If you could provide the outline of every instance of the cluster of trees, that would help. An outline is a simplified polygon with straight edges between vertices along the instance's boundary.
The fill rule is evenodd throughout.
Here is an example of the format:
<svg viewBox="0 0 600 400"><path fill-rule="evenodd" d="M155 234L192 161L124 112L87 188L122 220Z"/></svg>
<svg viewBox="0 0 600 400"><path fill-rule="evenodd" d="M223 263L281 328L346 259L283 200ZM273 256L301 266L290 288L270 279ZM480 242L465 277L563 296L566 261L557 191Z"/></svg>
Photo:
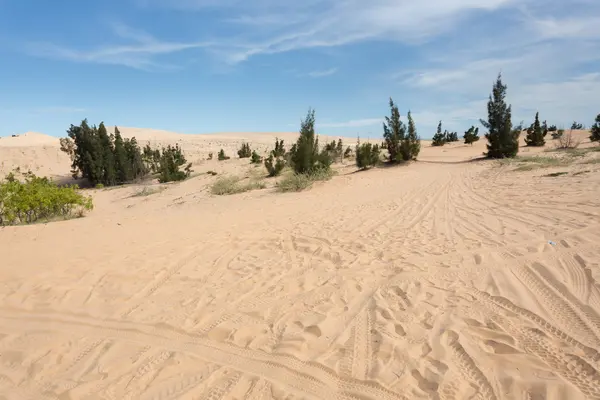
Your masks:
<svg viewBox="0 0 600 400"><path fill-rule="evenodd" d="M247 143L243 142L240 149L239 149L237 153L240 159L245 158L250 158L252 154L252 151L250 147L249 143Z"/></svg>
<svg viewBox="0 0 600 400"><path fill-rule="evenodd" d="M463 135L465 145L466 144L471 144L471 145L479 140L479 136L478 135L479 131L478 127L471 126Z"/></svg>
<svg viewBox="0 0 600 400"><path fill-rule="evenodd" d="M442 131L442 121L439 122L436 133L432 139L432 146L442 146L450 142L455 142L459 141L458 134L457 132L450 132L446 130Z"/></svg>
<svg viewBox="0 0 600 400"><path fill-rule="evenodd" d="M363 143L361 144L359 140L356 146L356 165L359 169L364 170L377 165L380 160L380 147L376 144L372 145L371 143Z"/></svg>
<svg viewBox="0 0 600 400"><path fill-rule="evenodd" d="M83 216L84 212L93 208L92 199L79 193L77 185L59 186L47 178L36 177L31 171L24 175L24 181L22 182L16 178L14 173L8 174L6 178L0 182L0 226L33 223L40 220L47 220L58 217L68 218L72 216Z"/></svg>
<svg viewBox="0 0 600 400"><path fill-rule="evenodd" d="M417 133L416 127L410 111L407 116L408 122L408 128L401 120L398 108L390 97L389 103L391 116L386 116L383 125L384 135L383 133L384 145L388 154L388 161L393 162L416 160L421 148L420 142L420 138Z"/></svg>
<svg viewBox="0 0 600 400"><path fill-rule="evenodd" d="M116 126L114 133L109 135L103 122L97 127L89 125L86 118L79 126L71 125L67 132L69 137L60 139L61 150L70 155L72 163L72 172L74 179L80 175L94 185L113 186L141 179L151 173L159 174L159 181L166 182L185 179L191 172L191 163L187 165L184 171L179 171L180 167L186 164L186 160L179 146L163 148L161 150L153 149L148 145L142 150L134 137L130 139L122 137Z"/></svg>

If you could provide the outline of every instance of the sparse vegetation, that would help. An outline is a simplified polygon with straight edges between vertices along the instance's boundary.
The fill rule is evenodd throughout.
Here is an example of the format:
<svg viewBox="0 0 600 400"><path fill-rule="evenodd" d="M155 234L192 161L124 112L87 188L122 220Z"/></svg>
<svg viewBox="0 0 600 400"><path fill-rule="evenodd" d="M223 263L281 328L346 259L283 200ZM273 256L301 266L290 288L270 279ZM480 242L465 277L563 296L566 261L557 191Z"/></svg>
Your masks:
<svg viewBox="0 0 600 400"><path fill-rule="evenodd" d="M548 131L551 132L557 132L557 130L558 130L556 125L551 125L548 127Z"/></svg>
<svg viewBox="0 0 600 400"><path fill-rule="evenodd" d="M443 146L446 142L446 137L444 133L442 131L442 121L440 121L437 128L436 134L433 136L432 141L432 146Z"/></svg>
<svg viewBox="0 0 600 400"><path fill-rule="evenodd" d="M212 160L213 158L213 152L209 152L207 159L208 160Z"/></svg>
<svg viewBox="0 0 600 400"><path fill-rule="evenodd" d="M219 149L221 150L218 153L218 160L220 161L229 160L230 158L230 157L226 155L223 149Z"/></svg>
<svg viewBox="0 0 600 400"><path fill-rule="evenodd" d="M286 165L285 160L281 157L274 157L274 152L272 151L270 155L264 160L265 168L267 169L269 177L279 176Z"/></svg>
<svg viewBox="0 0 600 400"><path fill-rule="evenodd" d="M256 151L252 151L251 159L251 163L254 164L261 164L262 162L262 158Z"/></svg>
<svg viewBox="0 0 600 400"><path fill-rule="evenodd" d="M168 187L164 186L159 186L155 187L145 186L142 189L138 190L130 196L133 197L144 197L159 193L163 191Z"/></svg>
<svg viewBox="0 0 600 400"><path fill-rule="evenodd" d="M507 88L502 82L501 76L499 73L488 102L488 120L480 120L480 122L488 131L485 136L488 141L486 156L490 158L511 158L517 155L519 148L519 139L521 128L513 129L511 111L511 106L506 104L505 100Z"/></svg>
<svg viewBox="0 0 600 400"><path fill-rule="evenodd" d="M580 144L581 141L577 138L573 136L572 130L569 130L569 132L565 133L558 137L558 143L556 144L556 148L559 149L573 149L577 148Z"/></svg>
<svg viewBox="0 0 600 400"><path fill-rule="evenodd" d="M571 130L581 130L585 129L585 126L583 124L579 123L576 121L575 121L572 123Z"/></svg>
<svg viewBox="0 0 600 400"><path fill-rule="evenodd" d="M446 139L446 142L455 142L459 141L458 134L457 132L453 131L454 132L445 131L444 135Z"/></svg>
<svg viewBox="0 0 600 400"><path fill-rule="evenodd" d="M349 145L344 152L344 158L348 158L352 156L353 152L351 147Z"/></svg>
<svg viewBox="0 0 600 400"><path fill-rule="evenodd" d="M208 172L207 170L207 174L214 176L218 174L216 171L209 170Z"/></svg>
<svg viewBox="0 0 600 400"><path fill-rule="evenodd" d="M300 174L313 174L320 170L327 170L331 167L332 160L326 149L319 151L318 137L316 137L314 128L315 124L315 110L309 109L306 118L301 123L300 135L297 141L290 151L290 155L291 165L295 173Z"/></svg>
<svg viewBox="0 0 600 400"><path fill-rule="evenodd" d="M240 159L243 158L250 158L252 154L252 152L249 144L243 142L240 149L239 149L237 153Z"/></svg>
<svg viewBox="0 0 600 400"><path fill-rule="evenodd" d="M212 186L211 189L211 193L215 195L229 195L236 194L258 189L264 189L266 186L264 182L260 180L259 181L251 179L247 181L243 181L243 180L236 176L227 176L219 178Z"/></svg>
<svg viewBox="0 0 600 400"><path fill-rule="evenodd" d="M552 173L544 175L546 177L556 177L564 175L568 175L568 172L556 172Z"/></svg>
<svg viewBox="0 0 600 400"><path fill-rule="evenodd" d="M159 175L158 179L160 183L165 183L173 181L180 181L185 179L190 176L192 171L191 168L192 164L190 162L185 168L183 172L178 169L187 162L180 147L177 144L173 147L170 145L162 149L158 169Z"/></svg>
<svg viewBox="0 0 600 400"><path fill-rule="evenodd" d="M558 139L564 135L564 129L558 129L557 131L553 131L551 134L553 140Z"/></svg>
<svg viewBox="0 0 600 400"><path fill-rule="evenodd" d="M360 143L360 140L356 146L356 165L359 169L364 170L377 165L379 161L380 151L379 145L375 144L373 145L370 143Z"/></svg>
<svg viewBox="0 0 600 400"><path fill-rule="evenodd" d="M598 114L595 119L595 123L592 125L591 129L591 133L589 139L593 142L599 142L600 140L600 114Z"/></svg>
<svg viewBox="0 0 600 400"><path fill-rule="evenodd" d="M480 139L478 135L479 131L478 127L473 126L467 130L463 136L465 145L466 144L470 144L472 145Z"/></svg>
<svg viewBox="0 0 600 400"><path fill-rule="evenodd" d="M544 127L540 124L539 117L539 112L536 112L534 123L530 125L530 126L527 130L527 135L525 139L527 146L535 146L540 147L545 145L545 139L544 139L548 132L548 130L544 122Z"/></svg>
<svg viewBox="0 0 600 400"><path fill-rule="evenodd" d="M277 185L277 190L280 192L298 192L306 189L312 186L313 183L317 181L323 181L331 179L333 175L333 171L329 169L328 170L322 169L309 174L299 174L295 173L285 176Z"/></svg>
<svg viewBox="0 0 600 400"><path fill-rule="evenodd" d="M51 179L38 177L30 171L24 175L24 182L19 181L12 172L0 182L0 226L11 225L28 224L43 220L48 221L52 219L61 217L65 219L83 216L85 211L93 209L93 203L91 197L87 197L79 193L77 185L63 186L58 186Z"/></svg>

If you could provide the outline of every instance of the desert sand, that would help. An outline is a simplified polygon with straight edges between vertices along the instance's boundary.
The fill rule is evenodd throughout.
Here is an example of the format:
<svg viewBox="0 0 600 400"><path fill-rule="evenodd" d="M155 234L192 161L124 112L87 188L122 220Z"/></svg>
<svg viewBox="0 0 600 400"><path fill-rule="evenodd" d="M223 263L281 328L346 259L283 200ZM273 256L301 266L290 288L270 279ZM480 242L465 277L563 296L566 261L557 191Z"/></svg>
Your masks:
<svg viewBox="0 0 600 400"><path fill-rule="evenodd" d="M275 134L180 135L162 131L122 128L124 136L136 135L140 144L180 144L199 175L150 196L133 196L141 185L87 191L94 197L95 209L82 219L0 229L0 399L600 399L600 173L599 152L575 156L562 166L519 171L511 164L476 160L485 149L485 138L471 147L459 143L433 149L425 140L418 163L357 173L351 163L335 166L339 173L329 182L317 183L307 192L282 194L266 189L230 196L212 196L208 187L217 178L202 172L214 170L222 174L246 174L251 167L247 160L205 161L207 154L223 147L232 157L243 139L264 151L272 145ZM55 177L69 175L69 158L58 150L58 140L37 133L0 139L1 174L17 166ZM289 146L296 134L279 133ZM592 146L581 131L582 147ZM544 151L523 149L521 155Z"/></svg>

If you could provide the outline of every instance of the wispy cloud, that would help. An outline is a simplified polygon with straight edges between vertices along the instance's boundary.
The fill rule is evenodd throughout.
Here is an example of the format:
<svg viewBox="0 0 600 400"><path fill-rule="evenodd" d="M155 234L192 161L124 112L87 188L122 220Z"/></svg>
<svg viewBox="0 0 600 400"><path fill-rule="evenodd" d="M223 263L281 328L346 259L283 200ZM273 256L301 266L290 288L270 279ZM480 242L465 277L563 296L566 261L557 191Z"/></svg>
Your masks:
<svg viewBox="0 0 600 400"><path fill-rule="evenodd" d="M316 78L324 77L333 75L334 74L338 71L338 68L329 68L331 69L324 70L320 70L312 71L307 74L309 77Z"/></svg>
<svg viewBox="0 0 600 400"><path fill-rule="evenodd" d="M111 24L112 32L121 39L126 39L133 43L125 44L105 45L93 50L78 50L46 42L28 43L24 50L28 53L35 56L67 60L77 62L97 63L121 65L133 68L144 70L172 69L178 67L172 64L156 62L153 57L204 47L208 47L213 43L207 42L189 42L191 43L162 41L143 31L137 30L122 24Z"/></svg>

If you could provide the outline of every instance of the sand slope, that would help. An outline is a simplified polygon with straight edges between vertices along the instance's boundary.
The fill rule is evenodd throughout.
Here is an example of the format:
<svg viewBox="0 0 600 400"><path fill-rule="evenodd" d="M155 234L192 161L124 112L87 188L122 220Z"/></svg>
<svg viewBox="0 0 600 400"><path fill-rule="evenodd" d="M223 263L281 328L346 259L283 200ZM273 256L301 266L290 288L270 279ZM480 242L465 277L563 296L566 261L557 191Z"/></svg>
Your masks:
<svg viewBox="0 0 600 400"><path fill-rule="evenodd" d="M520 172L494 162L466 162L484 151L484 141L472 146L424 147L420 163L353 174L353 166L339 166L339 176L304 193L276 194L267 189L224 198L208 195L207 186L215 179L204 174L148 197L131 197L138 186L93 191L96 208L86 219L0 229L0 395L10 399L547 399L600 399L600 164L592 162L600 153L588 154L563 167ZM248 164L233 159L222 168L242 172ZM203 161L197 170L226 164ZM570 172L565 176L547 177L548 172Z"/></svg>

